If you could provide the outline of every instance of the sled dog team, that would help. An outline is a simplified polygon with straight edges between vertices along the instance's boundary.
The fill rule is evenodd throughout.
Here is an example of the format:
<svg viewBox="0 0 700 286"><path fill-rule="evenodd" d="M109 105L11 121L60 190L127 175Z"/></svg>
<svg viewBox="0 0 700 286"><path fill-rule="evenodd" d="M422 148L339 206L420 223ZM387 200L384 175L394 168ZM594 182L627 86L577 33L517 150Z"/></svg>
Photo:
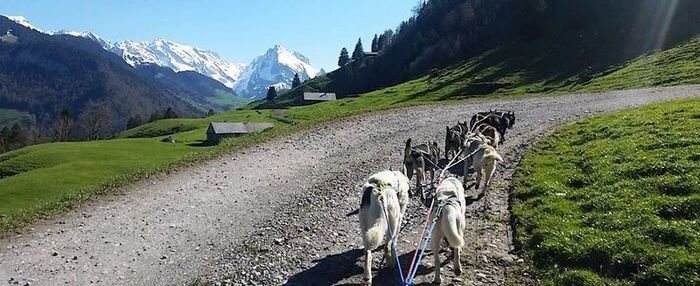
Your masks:
<svg viewBox="0 0 700 286"><path fill-rule="evenodd" d="M464 161L464 178L463 183L454 177L436 178L437 169L448 169L453 166L439 167L440 150L436 141L413 146L410 138L405 143L402 171L383 171L372 175L362 186L359 221L364 250L364 282L370 285L372 281L372 250L384 245L384 260L391 266L395 266L395 240L401 225L409 198L417 193L423 201L434 200L441 205L430 214L430 222L436 218L430 241L434 260L434 284L441 284L439 253L441 243L444 237L452 249L455 275L460 275L462 270L459 257L464 242L463 232L466 225L465 218L466 207L465 190L470 177L469 170L471 166L476 174L476 190L483 184L482 193L486 192L498 162L503 160L496 150L503 141L507 129L512 128L515 123L515 116L513 112L490 111L475 113L468 125L466 121L451 127L446 127L444 154L445 158L454 162L459 159ZM416 174L416 185L411 194L410 180ZM433 183L437 183L437 188L432 190ZM426 178L429 172L431 178Z"/></svg>

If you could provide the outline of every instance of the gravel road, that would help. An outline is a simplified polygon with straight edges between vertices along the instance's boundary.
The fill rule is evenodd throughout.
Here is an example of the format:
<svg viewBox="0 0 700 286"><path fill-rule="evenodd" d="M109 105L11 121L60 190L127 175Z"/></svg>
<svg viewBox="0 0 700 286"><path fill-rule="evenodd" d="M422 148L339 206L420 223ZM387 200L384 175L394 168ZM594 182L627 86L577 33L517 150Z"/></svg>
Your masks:
<svg viewBox="0 0 700 286"><path fill-rule="evenodd" d="M456 279L444 253L443 283L474 285L502 285L509 281L528 281L527 269L513 250L508 194L510 178L525 149L553 127L601 112L642 105L658 101L700 95L700 86L675 87L496 101L474 104L461 103L448 105L422 106L377 112L341 120L245 149L181 170L145 180L56 218L41 222L0 241L0 283L42 285L183 285L199 280L212 281L216 284L267 285L320 285L353 284L361 282L361 242L356 212L359 205L359 186L372 173L390 168L396 170L400 168L403 143L409 136L416 142L435 140L443 147L445 126L467 118L478 111L493 109L515 110L517 117L516 125L506 136L506 143L498 150L507 159L498 169L492 188L482 198L468 200L466 244L462 257L465 273ZM400 237L401 258L406 268L423 222L424 210L417 201L412 201ZM377 286L394 284L395 271L381 269L374 274ZM417 283L432 281L430 253L419 268ZM472 187L467 193L474 198L478 196ZM378 267L381 255L375 255Z"/></svg>

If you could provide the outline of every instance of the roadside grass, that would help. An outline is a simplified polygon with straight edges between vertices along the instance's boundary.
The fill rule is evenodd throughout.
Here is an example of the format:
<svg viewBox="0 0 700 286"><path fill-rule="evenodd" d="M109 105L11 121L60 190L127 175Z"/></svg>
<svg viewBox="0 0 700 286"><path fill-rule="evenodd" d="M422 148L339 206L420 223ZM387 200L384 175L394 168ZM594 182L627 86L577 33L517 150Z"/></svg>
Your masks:
<svg viewBox="0 0 700 286"><path fill-rule="evenodd" d="M561 92L586 90L582 87L557 83L530 83L527 74L517 69L507 70L494 52L456 66L435 72L417 79L354 97L344 98L336 101L278 109L253 110L250 106L204 118L186 119L182 118L161 120L122 132L115 140L43 144L25 148L0 155L0 183L0 202L4 207L0 208L0 235L17 229L40 218L56 214L76 206L81 202L154 173L174 168L184 164L213 157L225 152L288 134L324 122L362 113L422 104L449 103L465 99L475 102L503 97L511 98L524 97L531 92ZM268 121L274 123L274 128L259 134L229 139L218 146L204 146L207 125L213 121ZM700 50L700 40L694 40L678 47L689 45L697 50L675 48L665 52L671 54ZM617 78L618 81L631 81L638 77L634 69ZM666 60L653 68L662 71L678 64L671 60ZM163 143L158 137L171 135L176 143ZM617 70L622 71L634 66L635 61ZM700 65L694 65L691 69L695 72L700 69ZM615 88L625 88L624 84L618 84ZM685 80L681 83L690 83L695 81ZM648 59L642 56L638 61Z"/></svg>
<svg viewBox="0 0 700 286"><path fill-rule="evenodd" d="M542 281L542 285L700 285L700 98L658 104L600 116L564 127L535 145L525 156L514 178L514 199L513 214L515 218L516 239Z"/></svg>

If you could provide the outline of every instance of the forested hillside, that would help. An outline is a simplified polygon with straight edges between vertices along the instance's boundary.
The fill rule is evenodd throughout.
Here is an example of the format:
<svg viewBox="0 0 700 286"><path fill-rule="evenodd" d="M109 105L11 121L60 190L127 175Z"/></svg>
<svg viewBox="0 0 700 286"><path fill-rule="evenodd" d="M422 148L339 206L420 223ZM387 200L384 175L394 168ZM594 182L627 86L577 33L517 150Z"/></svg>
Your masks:
<svg viewBox="0 0 700 286"><path fill-rule="evenodd" d="M203 110L211 110L217 112L225 111L245 104L251 100L237 96L232 90L221 83L211 78L194 71L184 71L176 72L169 68L160 66L153 64L143 64L135 67L137 73L145 78L159 83L168 90L176 94L181 98L186 100L193 105Z"/></svg>
<svg viewBox="0 0 700 286"><path fill-rule="evenodd" d="M413 79L439 69L482 57L485 61L475 63L474 70L497 70L494 76L475 83L474 94L484 94L496 91L502 86L497 82L506 75L516 74L528 83L574 81L584 83L595 76L611 72L625 62L648 52L672 47L700 33L700 1L688 0L667 1L663 0L582 0L568 1L546 0L430 0L416 7L414 16L404 22L394 31L379 34L379 44L373 44L371 50L379 52L376 56L353 52L354 57L341 62L342 68L304 84L303 89L329 91L345 95L361 93Z"/></svg>
<svg viewBox="0 0 700 286"><path fill-rule="evenodd" d="M109 136L112 132L125 128L128 118L136 115L147 118L155 111L162 111L170 108L183 115L203 114L207 110L200 110L160 87L141 78L119 57L103 49L96 43L90 40L66 35L52 36L28 29L4 17L0 17L0 34L6 35L0 43L0 106L5 109L32 114L36 121L36 126L21 126L25 130L32 128L36 136L51 136L62 111L66 110L69 119L89 125L75 131L84 133L75 136L81 138Z"/></svg>

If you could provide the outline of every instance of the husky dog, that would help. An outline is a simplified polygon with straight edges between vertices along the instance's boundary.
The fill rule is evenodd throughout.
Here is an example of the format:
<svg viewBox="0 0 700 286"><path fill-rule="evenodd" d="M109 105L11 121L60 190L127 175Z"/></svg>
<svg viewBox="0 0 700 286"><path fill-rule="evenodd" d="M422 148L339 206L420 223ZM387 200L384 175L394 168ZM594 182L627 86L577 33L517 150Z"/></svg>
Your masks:
<svg viewBox="0 0 700 286"><path fill-rule="evenodd" d="M404 158L404 166L403 173L411 180L415 171L416 175L416 190L414 191L420 192L421 199L426 200L422 190L422 183L426 181L426 172L430 172L431 177L431 181L434 180L437 161L440 155L440 151L436 142L432 142L431 144L422 144L414 146L411 145L411 141L410 137L405 143Z"/></svg>
<svg viewBox="0 0 700 286"><path fill-rule="evenodd" d="M432 235L431 242L431 248L433 252L434 262L434 284L441 284L440 271L440 260L439 255L442 239L446 238L449 245L453 250L453 266L456 275L460 275L462 271L460 260L460 252L464 244L463 235L464 229L466 225L465 218L466 206L464 190L461 183L458 179L452 177L446 179L441 182L436 191L437 204L445 204L438 216L440 216ZM432 214L433 218L439 214Z"/></svg>
<svg viewBox="0 0 700 286"><path fill-rule="evenodd" d="M458 128L460 132L462 135L462 136L466 135L469 130L469 126L467 121L462 122L458 121L458 124L453 127L453 129Z"/></svg>
<svg viewBox="0 0 700 286"><path fill-rule="evenodd" d="M489 145L490 145L495 148L498 148L501 138L500 133L497 129L492 126L488 124L483 123L479 125L478 125L475 131L482 134L489 139Z"/></svg>
<svg viewBox="0 0 700 286"><path fill-rule="evenodd" d="M507 121L508 119L508 124L509 128L513 128L513 125L514 127L516 121L515 112L511 111L510 111L503 115L503 116Z"/></svg>
<svg viewBox="0 0 700 286"><path fill-rule="evenodd" d="M450 159L450 156L458 156L459 151L463 144L463 137L466 131L467 130L459 124L451 128L448 125L446 128L445 151L445 159Z"/></svg>
<svg viewBox="0 0 700 286"><path fill-rule="evenodd" d="M503 160L494 147L488 144L490 140L484 136L476 132L468 137L465 143L466 154L472 154L471 157L465 160L465 164L471 164L477 175L476 182L476 188L478 191L482 178L484 178L485 183L481 193L485 192L489 185L498 161L503 161ZM468 168L464 167L464 185L466 186L468 179Z"/></svg>
<svg viewBox="0 0 700 286"><path fill-rule="evenodd" d="M500 133L501 137L500 143L502 143L507 129L511 128L514 126L516 118L515 117L515 113L511 111L506 112L500 111L490 111L488 112L480 112L476 114L471 118L470 125L473 129L475 125L480 125L481 123L485 123L490 125L497 129Z"/></svg>
<svg viewBox="0 0 700 286"><path fill-rule="evenodd" d="M362 187L362 196L359 214L359 221L365 256L364 279L367 283L371 285L372 277L371 269L372 263L372 256L371 251L375 249L385 242L386 245L384 251L386 261L391 265L395 262L392 255L393 239L395 240L401 224L408 200L408 194L410 187L410 181L405 175L397 171L384 171L372 175ZM388 224L394 237L390 236L387 226ZM384 213L384 209L388 218L388 223Z"/></svg>

